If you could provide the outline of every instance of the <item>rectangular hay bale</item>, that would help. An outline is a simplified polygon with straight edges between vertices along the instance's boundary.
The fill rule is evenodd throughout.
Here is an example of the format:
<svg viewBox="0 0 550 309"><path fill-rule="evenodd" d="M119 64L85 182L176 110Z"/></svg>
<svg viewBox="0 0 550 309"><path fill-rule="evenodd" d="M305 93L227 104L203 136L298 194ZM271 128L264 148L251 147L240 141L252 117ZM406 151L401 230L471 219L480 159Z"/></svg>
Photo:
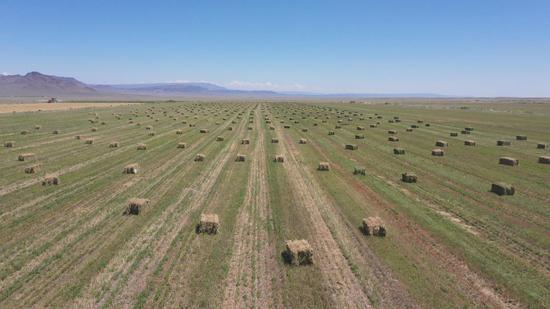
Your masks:
<svg viewBox="0 0 550 309"><path fill-rule="evenodd" d="M362 228L363 232L367 235L378 236L382 237L386 236L386 228L381 218L377 217L367 217L362 220Z"/></svg>
<svg viewBox="0 0 550 309"><path fill-rule="evenodd" d="M308 265L313 263L313 251L310 245L307 241L302 239L303 240L286 240L286 249L283 253L285 260L288 264L297 266L302 265Z"/></svg>
<svg viewBox="0 0 550 309"><path fill-rule="evenodd" d="M199 223L197 227L197 233L217 234L219 227L219 219L217 214L203 214L205 213L201 214Z"/></svg>

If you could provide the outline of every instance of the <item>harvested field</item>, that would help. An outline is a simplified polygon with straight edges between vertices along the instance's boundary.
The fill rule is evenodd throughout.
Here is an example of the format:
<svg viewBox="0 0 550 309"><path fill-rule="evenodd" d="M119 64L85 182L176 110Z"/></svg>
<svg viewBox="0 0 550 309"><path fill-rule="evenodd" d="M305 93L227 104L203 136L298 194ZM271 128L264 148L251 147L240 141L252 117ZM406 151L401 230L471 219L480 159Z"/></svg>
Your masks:
<svg viewBox="0 0 550 309"><path fill-rule="evenodd" d="M154 102L130 105L105 103L56 111L0 114L0 194L0 307L5 308L130 308L200 308L338 308L549 307L550 245L550 197L547 141L550 130L550 105L525 102L461 102L454 100L427 103L410 99L364 104L317 102ZM445 150L445 157L432 157L433 144ZM513 163L514 167L500 165L501 156ZM497 147L496 141L514 141L505 147ZM471 134L464 138L448 132L464 132ZM181 129L192 123L195 129ZM517 139L519 133L529 139Z"/></svg>
<svg viewBox="0 0 550 309"><path fill-rule="evenodd" d="M27 112L33 112L56 111L68 110L81 109L89 109L109 107L122 106L129 106L141 103L110 103L98 102L96 103L30 103L0 103L0 113Z"/></svg>

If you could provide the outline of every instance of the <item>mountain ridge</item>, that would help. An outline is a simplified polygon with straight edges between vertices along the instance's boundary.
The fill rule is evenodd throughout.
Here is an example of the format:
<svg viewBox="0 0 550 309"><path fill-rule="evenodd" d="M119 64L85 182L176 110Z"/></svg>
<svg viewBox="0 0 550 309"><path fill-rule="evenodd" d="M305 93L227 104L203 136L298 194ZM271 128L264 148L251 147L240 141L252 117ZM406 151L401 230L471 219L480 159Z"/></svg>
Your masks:
<svg viewBox="0 0 550 309"><path fill-rule="evenodd" d="M81 82L74 78L70 77L63 77L47 75L34 71L23 75L0 75L0 96L52 96L60 94L83 95L93 95L98 94L96 90L86 84Z"/></svg>
<svg viewBox="0 0 550 309"><path fill-rule="evenodd" d="M23 75L0 75L0 97L28 97L32 96L45 97L79 96L88 97L121 96L127 95L168 97L189 96L234 96L259 97L263 98L276 97L301 97L324 98L364 98L387 97L413 97L440 98L449 96L427 93L386 94L352 93L337 93L331 94L299 92L278 92L267 90L243 90L231 89L211 83L205 82L158 83L124 84L87 84L72 77L64 77L48 75L34 71Z"/></svg>

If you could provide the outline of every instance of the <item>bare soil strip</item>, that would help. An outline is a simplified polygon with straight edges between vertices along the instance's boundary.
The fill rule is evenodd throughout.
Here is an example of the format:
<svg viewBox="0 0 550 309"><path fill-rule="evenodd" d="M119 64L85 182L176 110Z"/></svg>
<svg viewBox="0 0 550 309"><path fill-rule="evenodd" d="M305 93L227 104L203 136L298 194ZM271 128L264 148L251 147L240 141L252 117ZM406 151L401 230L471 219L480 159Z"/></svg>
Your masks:
<svg viewBox="0 0 550 309"><path fill-rule="evenodd" d="M315 261L319 266L332 298L335 306L341 308L367 308L371 307L370 301L364 291L359 282L352 272L348 263L336 240L332 234L320 211L319 206L330 204L322 192L319 192L313 189L319 185L312 182L312 177L306 177L310 173L305 168L298 163L298 159L293 151L288 151L288 148L292 147L287 137L281 145L281 149L283 154L287 160L284 165L292 185L293 192L302 206L306 208L310 215L312 232L316 237L310 240L315 251ZM279 129L280 136L283 136Z"/></svg>
<svg viewBox="0 0 550 309"><path fill-rule="evenodd" d="M161 306L177 308L189 307L195 297L192 292L194 283L201 275L200 270L203 262L201 250L203 250L201 237L199 237L193 233L193 235L186 235L184 240L179 242L172 250L173 254L168 254L170 260L164 265L161 276L167 287L162 291L157 291L162 295L160 302ZM201 196L199 201L192 201L204 212L209 212L211 208L211 204L224 200L223 192L226 192L224 187L228 186L235 167L226 167L228 170L223 179L219 179L210 185L210 189ZM237 152L238 142L234 140L224 160L225 163L228 158L234 158ZM243 138L244 123L242 123L235 135L238 138ZM217 303L217 299L211 299L211 305ZM216 286L220 283L213 282L208 285ZM149 303L154 300L149 299L148 305L153 306ZM212 192L215 184L217 190ZM181 280L181 278L191 278L187 280ZM182 248L186 248L182 253ZM218 179L221 173L218 173ZM185 261L184 265L181 261Z"/></svg>
<svg viewBox="0 0 550 309"><path fill-rule="evenodd" d="M251 168L244 205L241 209L237 219L232 258L230 263L228 275L226 279L223 308L283 308L281 296L277 294L280 290L272 288L272 282L276 281L281 271L275 259L277 255L274 243L270 242L267 227L267 222L270 216L265 145L264 128L258 124L261 120L257 107L255 121L258 134L251 160Z"/></svg>

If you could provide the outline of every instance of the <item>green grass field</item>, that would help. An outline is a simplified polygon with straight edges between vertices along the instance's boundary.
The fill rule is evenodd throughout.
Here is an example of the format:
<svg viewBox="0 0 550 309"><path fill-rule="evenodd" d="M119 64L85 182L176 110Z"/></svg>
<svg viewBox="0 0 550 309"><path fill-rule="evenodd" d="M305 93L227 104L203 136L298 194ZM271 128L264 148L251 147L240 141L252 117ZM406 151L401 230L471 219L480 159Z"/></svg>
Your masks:
<svg viewBox="0 0 550 309"><path fill-rule="evenodd" d="M403 100L365 104L317 102L156 102L65 110L0 114L0 296L0 307L211 307L390 308L525 307L539 308L550 307L550 164L537 163L540 156L550 156L550 103L534 101L437 101ZM281 255L289 239L306 239L313 249L313 265L288 266ZM196 234L200 213L217 213L221 225L216 235ZM380 216L388 232L385 237L367 236L360 229L363 217ZM130 198L150 199L139 215L123 214ZM515 195L501 196L489 191L495 181L514 185ZM431 156L437 139L448 143L443 157ZM418 183L401 182L401 173L412 172L418 176ZM518 166L500 165L499 158L505 156L520 160ZM136 175L122 174L125 165L140 164ZM47 175L58 176L59 185L41 185ZM317 171L319 162L329 162L331 171ZM39 171L27 174L25 168L39 163ZM19 154L34 153L34 158L18 161ZM357 166L365 167L366 175L353 175ZM497 140L511 140L511 146L497 146ZM405 148L405 155L394 155L393 148ZM203 162L193 161L198 153L206 155ZM345 144L357 144L357 150L345 150ZM245 162L235 162L238 153L246 156ZM464 140L475 140L476 146L464 146ZM284 163L273 162L276 155L284 156ZM399 142L389 142L388 136L398 136ZM146 144L147 150L136 150L139 143ZM460 133L467 127L473 128L470 134ZM516 140L517 135L526 135L528 140ZM85 144L85 138L94 138L93 144ZM13 147L4 147L7 141L14 141ZM365 139L355 139L355 134L363 134ZM120 147L108 147L115 140ZM548 146L537 150L538 142ZM251 144L240 144L247 137ZM176 146L185 141L186 149Z"/></svg>

